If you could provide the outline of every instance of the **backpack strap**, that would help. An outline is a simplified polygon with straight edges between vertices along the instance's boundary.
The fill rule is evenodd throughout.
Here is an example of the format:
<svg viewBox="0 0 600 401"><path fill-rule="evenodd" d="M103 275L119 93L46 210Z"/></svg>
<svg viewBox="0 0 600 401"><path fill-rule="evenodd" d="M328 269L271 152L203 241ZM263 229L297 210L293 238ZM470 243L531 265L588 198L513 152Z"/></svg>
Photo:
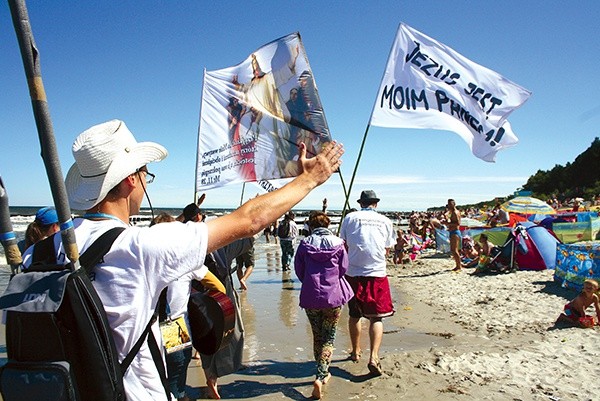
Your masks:
<svg viewBox="0 0 600 401"><path fill-rule="evenodd" d="M158 343L151 329L158 317L157 311L155 312L141 335L138 339L135 344L120 364L123 377L134 358L138 353L142 345L147 337L149 349L156 367L168 400L170 400L170 391L166 372Z"/></svg>
<svg viewBox="0 0 600 401"><path fill-rule="evenodd" d="M80 257L79 261L81 266L86 272L89 275L94 267L102 261L102 259L110 249L116 239L125 229L125 227L114 227L104 233L95 241L88 248Z"/></svg>
<svg viewBox="0 0 600 401"><path fill-rule="evenodd" d="M153 332L149 329L148 342L148 346L158 371L166 396L167 396L167 400L171 400L171 395L170 388L166 372L161 353L158 343L155 337Z"/></svg>

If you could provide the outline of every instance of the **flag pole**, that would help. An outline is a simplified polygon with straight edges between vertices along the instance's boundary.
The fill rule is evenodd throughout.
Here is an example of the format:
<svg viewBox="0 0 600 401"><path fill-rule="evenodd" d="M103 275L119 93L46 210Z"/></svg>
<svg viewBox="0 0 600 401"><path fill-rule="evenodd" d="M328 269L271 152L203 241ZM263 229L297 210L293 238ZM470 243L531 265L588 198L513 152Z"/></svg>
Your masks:
<svg viewBox="0 0 600 401"><path fill-rule="evenodd" d="M196 152L196 163L195 167L194 186L194 203L199 204L198 193L198 173L199 169L198 167L200 155L199 156L200 137L200 133L202 118L201 120L202 106L202 101L201 101L199 117L197 141ZM204 84L206 73L206 68L204 68L203 73L203 82L202 97L204 94ZM200 203L204 200L202 199Z"/></svg>
<svg viewBox="0 0 600 401"><path fill-rule="evenodd" d="M346 189L345 182L341 173L341 168L338 168L338 172L342 186L344 192L345 200L343 208L343 212L346 208L349 208L348 197L349 197L348 193Z"/></svg>
<svg viewBox="0 0 600 401"><path fill-rule="evenodd" d="M41 155L43 159L59 221L62 240L68 259L72 262L72 269L79 269L79 254L76 242L74 229L65 186L61 169L48 105L45 90L43 84L38 50L36 46L31 28L26 5L24 0L8 0L14 27L18 41L26 75L41 148Z"/></svg>
<svg viewBox="0 0 600 401"><path fill-rule="evenodd" d="M362 155L363 150L365 145L370 125L368 124L365 131L359 151L357 159L350 182L346 195L344 207L342 213L342 218L345 216L346 212L349 208L349 199L351 191L354 181Z"/></svg>
<svg viewBox="0 0 600 401"><path fill-rule="evenodd" d="M242 206L243 202L243 200L245 189L246 182L244 180L241 194L240 202L240 206Z"/></svg>

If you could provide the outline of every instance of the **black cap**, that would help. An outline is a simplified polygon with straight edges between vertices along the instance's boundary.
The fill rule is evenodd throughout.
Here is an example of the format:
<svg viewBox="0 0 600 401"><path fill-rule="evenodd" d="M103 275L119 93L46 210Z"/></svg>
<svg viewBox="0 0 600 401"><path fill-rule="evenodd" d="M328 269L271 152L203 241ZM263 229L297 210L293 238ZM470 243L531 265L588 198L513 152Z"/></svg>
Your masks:
<svg viewBox="0 0 600 401"><path fill-rule="evenodd" d="M364 190L366 191L362 191L360 197L357 201L357 202L362 204L365 203L376 203L380 201L376 194L373 190Z"/></svg>
<svg viewBox="0 0 600 401"><path fill-rule="evenodd" d="M188 205L183 209L184 223L192 220L197 214L201 213L201 209L194 203L192 203Z"/></svg>

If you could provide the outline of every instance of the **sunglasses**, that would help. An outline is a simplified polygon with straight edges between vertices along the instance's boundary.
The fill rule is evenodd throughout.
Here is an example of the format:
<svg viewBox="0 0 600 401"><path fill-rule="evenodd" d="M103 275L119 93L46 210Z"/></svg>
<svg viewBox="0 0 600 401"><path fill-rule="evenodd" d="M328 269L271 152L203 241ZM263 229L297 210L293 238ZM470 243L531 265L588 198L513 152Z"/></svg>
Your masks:
<svg viewBox="0 0 600 401"><path fill-rule="evenodd" d="M155 177L155 174L151 173L146 169L148 168L144 166L136 170L136 173L140 173L141 172L145 173L145 180L146 184L150 184L154 181Z"/></svg>

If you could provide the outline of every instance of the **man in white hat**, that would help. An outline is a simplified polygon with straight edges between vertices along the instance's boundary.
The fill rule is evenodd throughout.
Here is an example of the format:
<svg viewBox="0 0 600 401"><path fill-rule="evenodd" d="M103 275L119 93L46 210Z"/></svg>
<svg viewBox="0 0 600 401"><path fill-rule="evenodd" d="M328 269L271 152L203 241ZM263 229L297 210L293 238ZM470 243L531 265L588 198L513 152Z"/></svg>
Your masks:
<svg viewBox="0 0 600 401"><path fill-rule="evenodd" d="M78 249L83 253L101 234L114 227L128 227L117 239L99 267L94 270L93 282L104 305L121 360L128 353L150 320L162 289L180 277L203 266L206 254L222 247L237 239L249 237L259 232L298 203L313 189L327 180L341 164L342 146L334 142L325 147L317 157L307 159L305 148L301 148L300 168L301 174L283 188L250 200L234 212L208 222L183 224L177 222L160 224L147 228L129 226L129 216L138 214L147 186L155 177L147 169L147 163L163 160L167 155L166 149L156 143L136 141L123 121L113 120L89 128L77 137L72 147L75 163L67 173L66 184L70 204L73 209L86 211L84 218L74 220ZM148 347L145 343L125 374L124 381L128 401L166 400L166 395ZM56 236L57 262L64 263L65 256L59 236ZM161 338L156 326L155 336ZM26 256L25 265L31 261Z"/></svg>
<svg viewBox="0 0 600 401"><path fill-rule="evenodd" d="M394 312L386 268L387 263L386 258L389 251L396 244L396 234L390 219L375 210L380 200L373 190L364 190L357 201L361 205L361 210L347 214L342 223L339 236L345 240L348 251L349 265L346 276L355 293L354 297L348 302L349 314L349 329L352 347L351 359L357 363L361 355L360 343L361 331L360 319L364 317L369 319L370 356L367 367L371 373L378 376L382 374L382 370L378 354L383 335L383 317L391 316Z"/></svg>

